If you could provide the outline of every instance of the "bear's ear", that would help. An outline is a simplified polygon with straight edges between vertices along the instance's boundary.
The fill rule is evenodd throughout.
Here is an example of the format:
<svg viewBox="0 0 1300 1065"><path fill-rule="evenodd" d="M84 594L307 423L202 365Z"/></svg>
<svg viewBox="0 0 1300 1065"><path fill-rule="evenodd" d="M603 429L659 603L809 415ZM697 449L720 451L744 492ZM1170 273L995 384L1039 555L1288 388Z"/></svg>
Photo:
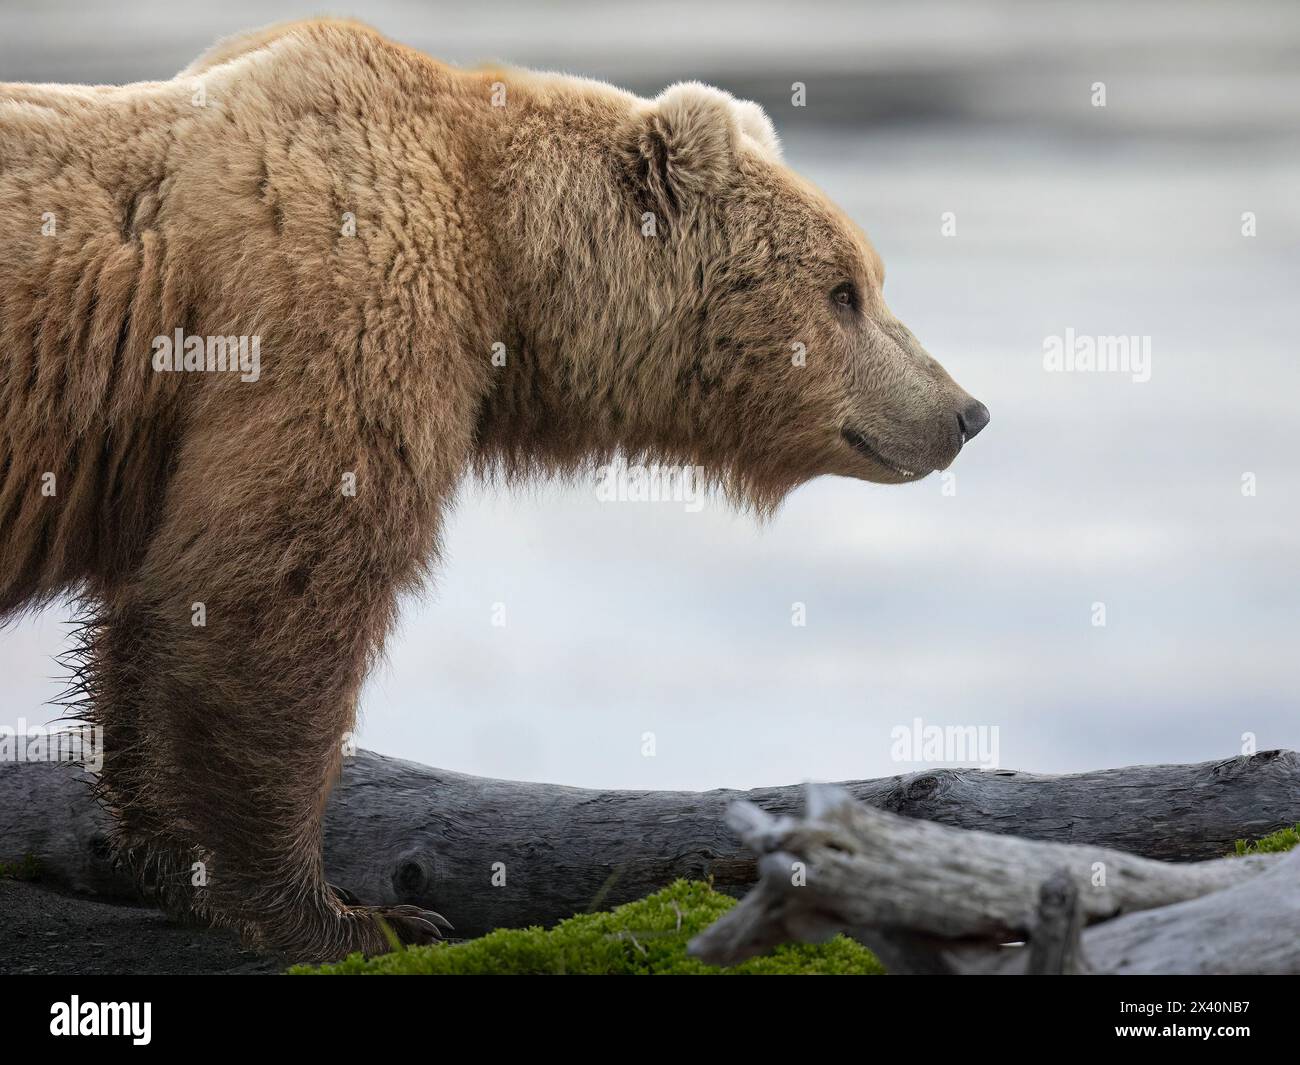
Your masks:
<svg viewBox="0 0 1300 1065"><path fill-rule="evenodd" d="M764 152L774 159L781 160L781 146L773 124L761 106L754 101L737 99L734 104L742 133L754 140Z"/></svg>
<svg viewBox="0 0 1300 1065"><path fill-rule="evenodd" d="M639 117L634 150L639 180L645 184L652 198L669 211L674 211L692 198L722 186L733 167L741 126L735 100L727 92L696 82L686 82L672 86L659 95Z"/></svg>

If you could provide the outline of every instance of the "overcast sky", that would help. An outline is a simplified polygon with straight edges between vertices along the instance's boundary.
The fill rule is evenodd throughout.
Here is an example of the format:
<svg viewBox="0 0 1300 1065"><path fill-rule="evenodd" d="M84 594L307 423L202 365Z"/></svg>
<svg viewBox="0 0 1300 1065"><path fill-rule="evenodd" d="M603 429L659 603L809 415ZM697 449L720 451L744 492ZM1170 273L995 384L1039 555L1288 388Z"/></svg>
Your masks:
<svg viewBox="0 0 1300 1065"><path fill-rule="evenodd" d="M512 3L452 6L367 3L367 20L416 46L459 60L499 58L614 77L646 92L681 77L706 76L764 100L786 145L786 161L819 183L868 230L887 265L889 304L954 376L992 409L992 423L955 464L955 496L937 478L893 488L829 479L806 486L764 527L713 502L695 514L674 503L598 503L593 484L506 494L467 485L449 525L444 570L424 600L406 604L401 630L363 697L362 745L460 771L583 785L700 788L884 775L919 768L892 758L891 730L913 723L997 727L1001 766L1049 772L1234 756L1249 732L1261 747L1300 747L1295 649L1300 632L1300 480L1291 451L1300 385L1294 324L1300 245L1299 22L1294 5L1102 4L1063 32L1061 4L738 5L719 16L700 6L555 5L544 17ZM0 79L119 81L168 75L216 35L275 19L275 5L227 2L212 10L169 3L69 20L57 4L0 4ZM0 631L0 724L49 719L63 615L56 609ZM1118 373L1047 373L1043 342L1067 332L1149 338L1150 381ZM808 83L808 108L789 106L793 78ZM1106 82L1107 106L1091 106L1095 81ZM1242 236L1243 212L1254 212L1257 235ZM943 212L956 215L956 235L941 235ZM793 604L804 604L807 625L791 625Z"/></svg>

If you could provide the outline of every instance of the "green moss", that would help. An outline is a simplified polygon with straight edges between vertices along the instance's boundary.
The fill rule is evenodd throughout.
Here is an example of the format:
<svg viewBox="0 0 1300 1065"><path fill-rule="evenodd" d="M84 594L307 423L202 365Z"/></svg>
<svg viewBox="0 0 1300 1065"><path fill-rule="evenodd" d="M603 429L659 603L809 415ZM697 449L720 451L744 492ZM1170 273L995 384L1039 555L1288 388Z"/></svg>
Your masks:
<svg viewBox="0 0 1300 1065"><path fill-rule="evenodd" d="M0 861L0 878L6 878L23 881L29 881L36 880L40 872L38 859L33 854L26 854L19 862L6 862Z"/></svg>
<svg viewBox="0 0 1300 1065"><path fill-rule="evenodd" d="M1260 853L1268 853L1288 851L1300 844L1300 823L1292 827L1282 829L1256 841L1237 840L1235 844L1235 854L1242 855Z"/></svg>
<svg viewBox="0 0 1300 1065"><path fill-rule="evenodd" d="M467 943L415 947L367 960L356 953L340 963L318 967L298 966L289 971L294 974L392 974L497 975L520 974L625 975L783 974L790 975L841 974L880 974L884 970L866 949L841 935L819 946L787 945L728 969L707 966L686 954L686 943L736 903L704 883L680 880L660 892L608 912L574 916L549 929L498 930Z"/></svg>
<svg viewBox="0 0 1300 1065"><path fill-rule="evenodd" d="M450 975L567 974L574 975L695 975L718 974L756 975L881 974L885 970L865 948L841 935L821 946L783 945L765 955L727 969L708 966L685 954L687 942L736 904L732 898L714 891L707 883L680 881L649 897L606 912L574 916L547 931L537 927L496 931L467 943L413 947L369 960L356 953L336 965L293 967L291 974ZM1300 823L1252 842L1236 841L1236 854L1282 852L1300 845ZM23 864L35 876L35 860L28 855ZM0 865L0 875L19 875L6 866Z"/></svg>

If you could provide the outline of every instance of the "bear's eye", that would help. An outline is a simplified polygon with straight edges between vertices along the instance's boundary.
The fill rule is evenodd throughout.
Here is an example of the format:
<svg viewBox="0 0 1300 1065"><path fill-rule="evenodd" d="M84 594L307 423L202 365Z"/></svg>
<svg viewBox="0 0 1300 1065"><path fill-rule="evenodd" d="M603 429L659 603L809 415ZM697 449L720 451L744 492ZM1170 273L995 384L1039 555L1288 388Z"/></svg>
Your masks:
<svg viewBox="0 0 1300 1065"><path fill-rule="evenodd" d="M831 291L832 302L838 307L850 311L857 311L859 304L857 289L852 282L843 282Z"/></svg>

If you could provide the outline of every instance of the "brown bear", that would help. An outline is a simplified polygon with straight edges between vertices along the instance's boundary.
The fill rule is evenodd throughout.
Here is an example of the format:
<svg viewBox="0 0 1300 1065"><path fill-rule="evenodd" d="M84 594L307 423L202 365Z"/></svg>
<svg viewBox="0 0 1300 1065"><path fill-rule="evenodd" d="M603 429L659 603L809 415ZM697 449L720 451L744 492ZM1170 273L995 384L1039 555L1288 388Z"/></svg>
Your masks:
<svg viewBox="0 0 1300 1065"><path fill-rule="evenodd" d="M574 474L622 454L635 460L703 467L735 500L769 513L793 486L824 473L900 484L947 466L989 418L885 307L882 263L860 229L783 163L772 125L757 106L700 84L677 84L652 101L575 76L451 68L353 23L311 20L224 42L170 81L114 87L0 85L0 618L71 592L87 609L73 705L104 732L99 791L116 822L115 850L170 908L227 924L302 959L387 949L386 926L408 941L436 935L437 917L411 907L376 909L345 903L323 878L320 822L362 681L393 622L398 594L419 584L436 553L441 511L464 475Z"/></svg>

